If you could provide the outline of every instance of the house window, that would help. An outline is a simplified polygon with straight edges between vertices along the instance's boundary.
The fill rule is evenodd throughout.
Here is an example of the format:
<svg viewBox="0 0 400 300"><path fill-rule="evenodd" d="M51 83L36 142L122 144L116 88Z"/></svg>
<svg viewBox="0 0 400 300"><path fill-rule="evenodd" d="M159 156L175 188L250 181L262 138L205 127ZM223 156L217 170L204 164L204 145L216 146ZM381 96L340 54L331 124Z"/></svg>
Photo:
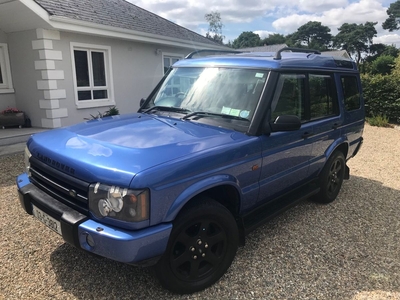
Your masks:
<svg viewBox="0 0 400 300"><path fill-rule="evenodd" d="M0 44L0 93L14 93L11 75L10 63L9 59L8 50L7 44L1 43Z"/></svg>
<svg viewBox="0 0 400 300"><path fill-rule="evenodd" d="M113 105L115 104L113 97L111 69L111 48L106 46L90 45L85 44L71 43L71 48L73 65L76 105L80 108L96 107L100 106Z"/></svg>
<svg viewBox="0 0 400 300"><path fill-rule="evenodd" d="M175 62L176 62L184 58L182 56L178 54L172 54L164 53L163 56L163 69L164 75L168 70Z"/></svg>

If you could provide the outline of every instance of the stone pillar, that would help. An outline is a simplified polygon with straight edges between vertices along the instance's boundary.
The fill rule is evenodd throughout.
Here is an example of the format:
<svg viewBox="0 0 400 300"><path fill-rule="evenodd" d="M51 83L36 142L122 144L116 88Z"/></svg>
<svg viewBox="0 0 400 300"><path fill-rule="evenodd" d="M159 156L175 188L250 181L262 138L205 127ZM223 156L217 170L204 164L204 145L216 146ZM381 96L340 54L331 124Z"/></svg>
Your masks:
<svg viewBox="0 0 400 300"><path fill-rule="evenodd" d="M56 70L56 61L62 61L62 51L54 50L53 47L53 41L60 40L60 32L58 31L41 29L36 29L37 40L32 41L32 49L38 51L40 60L35 61L35 70L40 71L41 73L41 80L37 80L37 89L43 92L43 99L39 99L39 105L41 109L45 110L46 114L46 118L42 118L41 123L43 128L54 128L61 127L61 118L69 117L67 108L60 108L60 101L66 98L66 90L57 88L60 81L64 80L64 70Z"/></svg>

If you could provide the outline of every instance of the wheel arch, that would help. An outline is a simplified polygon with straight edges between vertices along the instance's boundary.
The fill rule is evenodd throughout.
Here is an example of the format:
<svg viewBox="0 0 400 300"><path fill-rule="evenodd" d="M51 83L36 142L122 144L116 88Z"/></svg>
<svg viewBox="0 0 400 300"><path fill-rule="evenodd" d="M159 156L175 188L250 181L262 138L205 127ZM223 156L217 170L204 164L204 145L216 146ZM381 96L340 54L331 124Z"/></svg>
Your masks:
<svg viewBox="0 0 400 300"><path fill-rule="evenodd" d="M348 154L349 148L349 144L347 139L342 138L338 140L329 147L325 153L326 159L326 160L323 167L320 171L319 174L320 175L326 167L327 162L328 164L329 159L335 151L339 151L343 153L345 160L346 161ZM345 177L345 179L349 179L349 169L345 163L346 170Z"/></svg>
<svg viewBox="0 0 400 300"><path fill-rule="evenodd" d="M176 199L169 209L164 220L167 222L173 221L181 210L188 205L193 205L197 202L202 200L202 195L211 198L221 204L229 210L235 218L238 216L241 204L241 198L240 189L235 178L229 175L223 175L221 176L214 176L195 183L183 191Z"/></svg>
<svg viewBox="0 0 400 300"><path fill-rule="evenodd" d="M347 139L343 138L342 138L337 140L325 151L326 161L327 161L332 154L337 150L342 152L346 160L348 154L349 148L349 144Z"/></svg>

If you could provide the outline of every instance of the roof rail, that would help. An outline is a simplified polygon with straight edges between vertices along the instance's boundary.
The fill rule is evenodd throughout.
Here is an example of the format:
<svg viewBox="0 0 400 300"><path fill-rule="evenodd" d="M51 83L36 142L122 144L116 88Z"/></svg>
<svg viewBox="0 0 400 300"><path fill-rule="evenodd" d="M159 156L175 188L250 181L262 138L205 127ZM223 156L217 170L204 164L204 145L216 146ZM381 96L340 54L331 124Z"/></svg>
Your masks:
<svg viewBox="0 0 400 300"><path fill-rule="evenodd" d="M306 53L321 54L321 52L317 50L313 49L300 48L290 47L286 47L277 51L275 55L274 60L279 60L282 58L281 53L284 51L288 51L297 52Z"/></svg>
<svg viewBox="0 0 400 300"><path fill-rule="evenodd" d="M200 50L196 50L188 54L185 58L186 59L190 59L196 54L206 52L223 53L242 53L242 51L230 50L220 50L206 49L202 49Z"/></svg>

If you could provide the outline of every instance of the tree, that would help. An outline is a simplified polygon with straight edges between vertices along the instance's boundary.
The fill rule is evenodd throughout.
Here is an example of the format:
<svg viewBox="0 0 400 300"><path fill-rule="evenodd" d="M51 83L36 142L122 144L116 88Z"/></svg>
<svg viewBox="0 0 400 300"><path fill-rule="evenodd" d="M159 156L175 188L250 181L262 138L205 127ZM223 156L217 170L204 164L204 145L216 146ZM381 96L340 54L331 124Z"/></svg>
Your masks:
<svg viewBox="0 0 400 300"><path fill-rule="evenodd" d="M358 66L359 66L363 53L368 53L371 45L373 44L373 37L376 37L377 32L375 28L376 22L367 22L364 24L348 23L344 23L339 29L338 27L339 32L334 39L334 46L342 49L347 51L355 59Z"/></svg>
<svg viewBox="0 0 400 300"><path fill-rule="evenodd" d="M394 66L395 61L395 57L387 55L381 55L375 60L371 63L371 65L370 69L371 69L370 73L375 75L376 74L386 75L390 74Z"/></svg>
<svg viewBox="0 0 400 300"><path fill-rule="evenodd" d="M269 45L284 44L286 40L286 39L283 34L275 33L273 34L269 34L269 36L260 41L260 45Z"/></svg>
<svg viewBox="0 0 400 300"><path fill-rule="evenodd" d="M387 56L391 56L395 59L397 57L399 53L399 49L392 45L387 45L380 43L376 44L372 44L369 49L370 56L366 57L365 61L369 62L373 62L374 61L381 56L385 55Z"/></svg>
<svg viewBox="0 0 400 300"><path fill-rule="evenodd" d="M327 50L328 46L332 43L332 36L330 33L330 28L321 24L321 22L313 21L309 21L309 22L299 27L296 32L290 35L289 40L290 38L289 44L293 44L299 47L304 46L315 49L320 50Z"/></svg>
<svg viewBox="0 0 400 300"><path fill-rule="evenodd" d="M222 29L223 25L221 19L220 13L216 11L207 14L205 14L205 18L209 23L209 27L205 37L211 40L220 44L223 44L223 39L226 37L222 35Z"/></svg>
<svg viewBox="0 0 400 300"><path fill-rule="evenodd" d="M248 32L242 32L239 36L239 37L234 40L232 44L232 47L236 49L243 48L251 47L255 47L260 45L260 36L250 31L246 31Z"/></svg>
<svg viewBox="0 0 400 300"><path fill-rule="evenodd" d="M399 25L400 23L400 0L398 0L398 1L391 3L389 7L386 12L387 12L388 18L384 21L382 25L383 29L389 30L391 32L400 29Z"/></svg>
<svg viewBox="0 0 400 300"><path fill-rule="evenodd" d="M379 74L390 74L394 64L394 59L399 55L399 49L392 45L390 46L379 43L377 44L372 44L369 48L369 56L364 57L360 70L362 73Z"/></svg>

